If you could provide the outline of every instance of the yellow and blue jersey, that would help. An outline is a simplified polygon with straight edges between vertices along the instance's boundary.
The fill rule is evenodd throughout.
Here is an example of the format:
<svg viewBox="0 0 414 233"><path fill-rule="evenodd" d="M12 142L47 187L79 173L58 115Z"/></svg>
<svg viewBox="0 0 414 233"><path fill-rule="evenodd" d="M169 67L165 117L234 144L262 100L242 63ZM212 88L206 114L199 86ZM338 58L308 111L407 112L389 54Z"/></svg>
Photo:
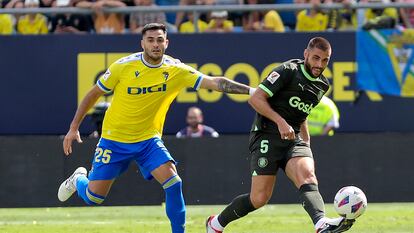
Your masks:
<svg viewBox="0 0 414 233"><path fill-rule="evenodd" d="M197 90L200 86L203 75L191 67L186 65L178 60L164 54L161 64L156 65L152 65L145 61L142 52L124 57L113 63L102 77L97 81L97 86L102 90L106 92L114 92L111 105L106 112L102 130L102 137L119 142L129 143L140 142L155 137L161 137L162 135L165 118L170 105L181 89L188 87L192 87Z"/></svg>

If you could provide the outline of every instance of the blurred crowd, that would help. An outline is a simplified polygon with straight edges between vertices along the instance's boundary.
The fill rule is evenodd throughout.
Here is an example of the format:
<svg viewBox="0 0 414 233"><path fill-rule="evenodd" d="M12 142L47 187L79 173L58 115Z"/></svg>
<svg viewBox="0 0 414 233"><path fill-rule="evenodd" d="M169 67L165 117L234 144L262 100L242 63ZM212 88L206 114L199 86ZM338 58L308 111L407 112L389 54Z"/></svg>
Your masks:
<svg viewBox="0 0 414 233"><path fill-rule="evenodd" d="M145 6L198 5L282 4L305 3L312 4L313 9L294 12L268 10L264 11L242 12L215 11L201 14L197 22L197 32L244 32L257 31L280 32L291 31L306 32L313 31L354 30L360 27L365 29L378 28L392 28L396 26L411 28L414 24L414 9L398 9L394 8L376 9L362 9L356 10L348 7L354 0L0 0L1 8L51 8L74 7L92 9L93 15L73 14L64 14L44 15L39 13L35 14L21 14L17 15L5 14L0 14L0 34L37 34L60 33L89 33L106 34L139 33L144 25L150 22L164 23L168 26L169 32L192 33L196 32L193 13L179 12L139 12L128 14L106 13L101 10L108 7ZM342 3L345 7L335 10L324 10L320 8L321 4L331 4L333 3ZM386 3L390 0L360 0L367 3L380 2ZM397 0L403 2L414 2L414 0Z"/></svg>

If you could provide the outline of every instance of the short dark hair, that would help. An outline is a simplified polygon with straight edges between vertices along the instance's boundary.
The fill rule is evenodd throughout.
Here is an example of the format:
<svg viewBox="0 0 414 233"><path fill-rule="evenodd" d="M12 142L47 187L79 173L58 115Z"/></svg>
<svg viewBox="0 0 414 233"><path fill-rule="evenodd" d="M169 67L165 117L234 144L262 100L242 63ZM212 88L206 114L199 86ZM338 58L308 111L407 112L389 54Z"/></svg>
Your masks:
<svg viewBox="0 0 414 233"><path fill-rule="evenodd" d="M142 30L142 36L144 36L147 31L152 30L161 30L165 33L167 32L166 27L164 24L158 23L149 23L145 25Z"/></svg>
<svg viewBox="0 0 414 233"><path fill-rule="evenodd" d="M327 50L331 49L331 45L330 45L329 41L322 37L315 37L311 39L308 44L307 49L312 49L316 47L317 48L323 51L327 51Z"/></svg>

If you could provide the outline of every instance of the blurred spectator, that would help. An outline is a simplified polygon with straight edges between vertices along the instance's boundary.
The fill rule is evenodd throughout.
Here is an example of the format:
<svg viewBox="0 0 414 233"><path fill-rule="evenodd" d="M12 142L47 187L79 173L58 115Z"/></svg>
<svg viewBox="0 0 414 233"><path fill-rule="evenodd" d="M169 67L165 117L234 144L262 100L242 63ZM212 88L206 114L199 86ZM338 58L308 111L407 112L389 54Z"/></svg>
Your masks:
<svg viewBox="0 0 414 233"><path fill-rule="evenodd" d="M102 127L103 121L106 111L110 105L110 103L105 101L104 102L100 102L95 105L94 110L90 115L91 117L91 119L95 126L95 131L94 131L88 136L94 138L99 138L101 135L102 131Z"/></svg>
<svg viewBox="0 0 414 233"><path fill-rule="evenodd" d="M279 15L276 10L271 10L267 12L266 12L263 18L260 22L256 22L253 26L255 31L262 31L281 32L285 32L285 27L280 16Z"/></svg>
<svg viewBox="0 0 414 233"><path fill-rule="evenodd" d="M329 97L323 96L320 102L317 106L313 108L307 118L308 123L308 127L310 135L314 136L327 135L332 136L334 133L334 129L339 128L339 119L340 115L338 109L335 104Z"/></svg>
<svg viewBox="0 0 414 233"><path fill-rule="evenodd" d="M155 0L155 4L159 6L174 6L179 5L180 0ZM176 21L176 13L174 12L165 12L166 16L166 19L168 23L174 25Z"/></svg>
<svg viewBox="0 0 414 233"><path fill-rule="evenodd" d="M349 6L353 3L354 3L354 0L329 0L324 2L326 3L324 4L335 3L341 3L345 6L341 9L336 9L328 11L328 28L334 30L338 30L342 31L349 30L355 30L357 27L357 23L356 10L350 8Z"/></svg>
<svg viewBox="0 0 414 233"><path fill-rule="evenodd" d="M239 12L233 11L231 12L229 12L228 19L232 21L233 22L235 26L241 26L242 24L242 20L243 12ZM214 5L242 5L244 4L244 0L214 0Z"/></svg>
<svg viewBox="0 0 414 233"><path fill-rule="evenodd" d="M202 124L203 122L203 115L201 109L197 107L190 107L188 110L186 119L188 126L180 130L176 135L177 138L189 138L210 137L219 137L219 135L217 131L210 127Z"/></svg>
<svg viewBox="0 0 414 233"><path fill-rule="evenodd" d="M5 1L1 1L1 4L3 8L24 8L24 0L3 0Z"/></svg>
<svg viewBox="0 0 414 233"><path fill-rule="evenodd" d="M309 3L313 5L313 8L309 10L303 10L299 12L297 16L297 20L296 31L300 32L311 31L323 31L327 30L328 16L323 13L319 8L320 3L321 4L320 0L306 0L306 3Z"/></svg>
<svg viewBox="0 0 414 233"><path fill-rule="evenodd" d="M367 9L365 13L365 20L368 21L380 16L388 16L393 18L396 20L398 20L398 12L396 8L392 8L378 9L372 8L374 9ZM368 0L368 3L388 3L391 1L387 0Z"/></svg>
<svg viewBox="0 0 414 233"><path fill-rule="evenodd" d="M73 14L57 14L59 15L52 16L50 20L50 31L57 34L68 33L77 33L75 34L93 32L93 25L91 17L89 15ZM71 7L74 5L73 0L57 0L53 3L58 7Z"/></svg>
<svg viewBox="0 0 414 233"><path fill-rule="evenodd" d="M282 12L278 12L284 24L285 28L286 28L289 30L294 30L296 25L296 12L294 11L280 11ZM278 4L293 4L296 2L293 0L275 0L275 3Z"/></svg>
<svg viewBox="0 0 414 233"><path fill-rule="evenodd" d="M45 16L41 14L37 13L38 14L27 14L20 17L18 21L17 28L17 32L21 34L46 34L48 33L47 20ZM25 8L35 8L39 7L39 0L25 0L24 4Z"/></svg>
<svg viewBox="0 0 414 233"><path fill-rule="evenodd" d="M375 29L379 29L394 28L396 24L398 21L398 12L396 8L391 8L379 9L372 8L374 9L366 9L365 14L365 18L364 23L362 27L365 30ZM369 3L389 3L389 0L368 0Z"/></svg>
<svg viewBox="0 0 414 233"><path fill-rule="evenodd" d="M13 34L13 19L11 15L9 14L0 14L0 35L8 35Z"/></svg>
<svg viewBox="0 0 414 233"><path fill-rule="evenodd" d="M120 0L99 0L95 2L87 0L83 1L77 3L75 7L90 8L95 11L93 17L95 32L99 34L112 34L123 33L125 29L124 17L122 14L112 13L105 13L102 11L104 7L124 7L127 5Z"/></svg>
<svg viewBox="0 0 414 233"><path fill-rule="evenodd" d="M206 30L204 31L209 32L232 32L233 30L234 25L232 21L228 20L227 21L228 13L227 11L215 11L211 13L211 19Z"/></svg>
<svg viewBox="0 0 414 233"><path fill-rule="evenodd" d="M190 5L213 5L215 2L215 0L180 0L179 5L183 6ZM177 12L175 23L175 25L178 29L179 27L183 21L186 21L184 12ZM207 22L209 18L206 14L200 14L199 18L204 21Z"/></svg>
<svg viewBox="0 0 414 233"><path fill-rule="evenodd" d="M277 16L271 10L267 12L253 11L245 12L243 15L242 21L243 31L253 31L262 30L266 20L267 22L268 20L268 24L272 21L274 22L271 24L274 24L275 17L279 17L280 23L281 21L279 14L276 12ZM246 5L263 4L275 4L274 0L244 0ZM267 18L265 21L265 17ZM263 30L267 30L269 29L265 29ZM266 14L269 13L268 15Z"/></svg>
<svg viewBox="0 0 414 233"><path fill-rule="evenodd" d="M130 15L130 32L135 33L141 33L142 28L147 24L150 23L161 23L167 26L168 24L166 21L166 16L164 12L159 11L157 12L135 12ZM153 0L134 0L135 7L136 6L156 6ZM177 30L171 29L169 26L168 31L175 31Z"/></svg>
<svg viewBox="0 0 414 233"><path fill-rule="evenodd" d="M248 11L250 12L245 12L243 15L242 21L243 31L253 31L255 30L254 25L260 22L260 12L256 11ZM245 0L245 4L250 5L259 4L258 0Z"/></svg>
<svg viewBox="0 0 414 233"><path fill-rule="evenodd" d="M195 26L193 22L194 20L194 15L192 12L188 12L187 15L188 21L185 22L180 25L179 32L182 33L194 33L195 31ZM204 21L200 19L197 20L198 32L203 32L208 28L208 24Z"/></svg>
<svg viewBox="0 0 414 233"><path fill-rule="evenodd" d="M414 26L414 8L400 8L400 15L403 22L403 25L407 28L413 28ZM414 0L400 0L400 2L410 3L414 3Z"/></svg>

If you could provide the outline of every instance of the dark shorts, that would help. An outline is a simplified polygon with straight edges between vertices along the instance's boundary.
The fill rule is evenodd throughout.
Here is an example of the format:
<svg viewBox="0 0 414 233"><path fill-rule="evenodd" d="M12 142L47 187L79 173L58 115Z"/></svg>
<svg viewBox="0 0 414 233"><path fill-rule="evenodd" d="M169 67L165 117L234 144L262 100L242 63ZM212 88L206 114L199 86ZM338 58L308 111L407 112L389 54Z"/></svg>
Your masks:
<svg viewBox="0 0 414 233"><path fill-rule="evenodd" d="M261 175L275 175L280 167L284 170L287 163L292 157L313 157L312 152L309 145L306 143L297 135L295 140L282 140L279 134L274 134L257 131L259 132L251 132L249 148L251 157L250 167L252 176Z"/></svg>

